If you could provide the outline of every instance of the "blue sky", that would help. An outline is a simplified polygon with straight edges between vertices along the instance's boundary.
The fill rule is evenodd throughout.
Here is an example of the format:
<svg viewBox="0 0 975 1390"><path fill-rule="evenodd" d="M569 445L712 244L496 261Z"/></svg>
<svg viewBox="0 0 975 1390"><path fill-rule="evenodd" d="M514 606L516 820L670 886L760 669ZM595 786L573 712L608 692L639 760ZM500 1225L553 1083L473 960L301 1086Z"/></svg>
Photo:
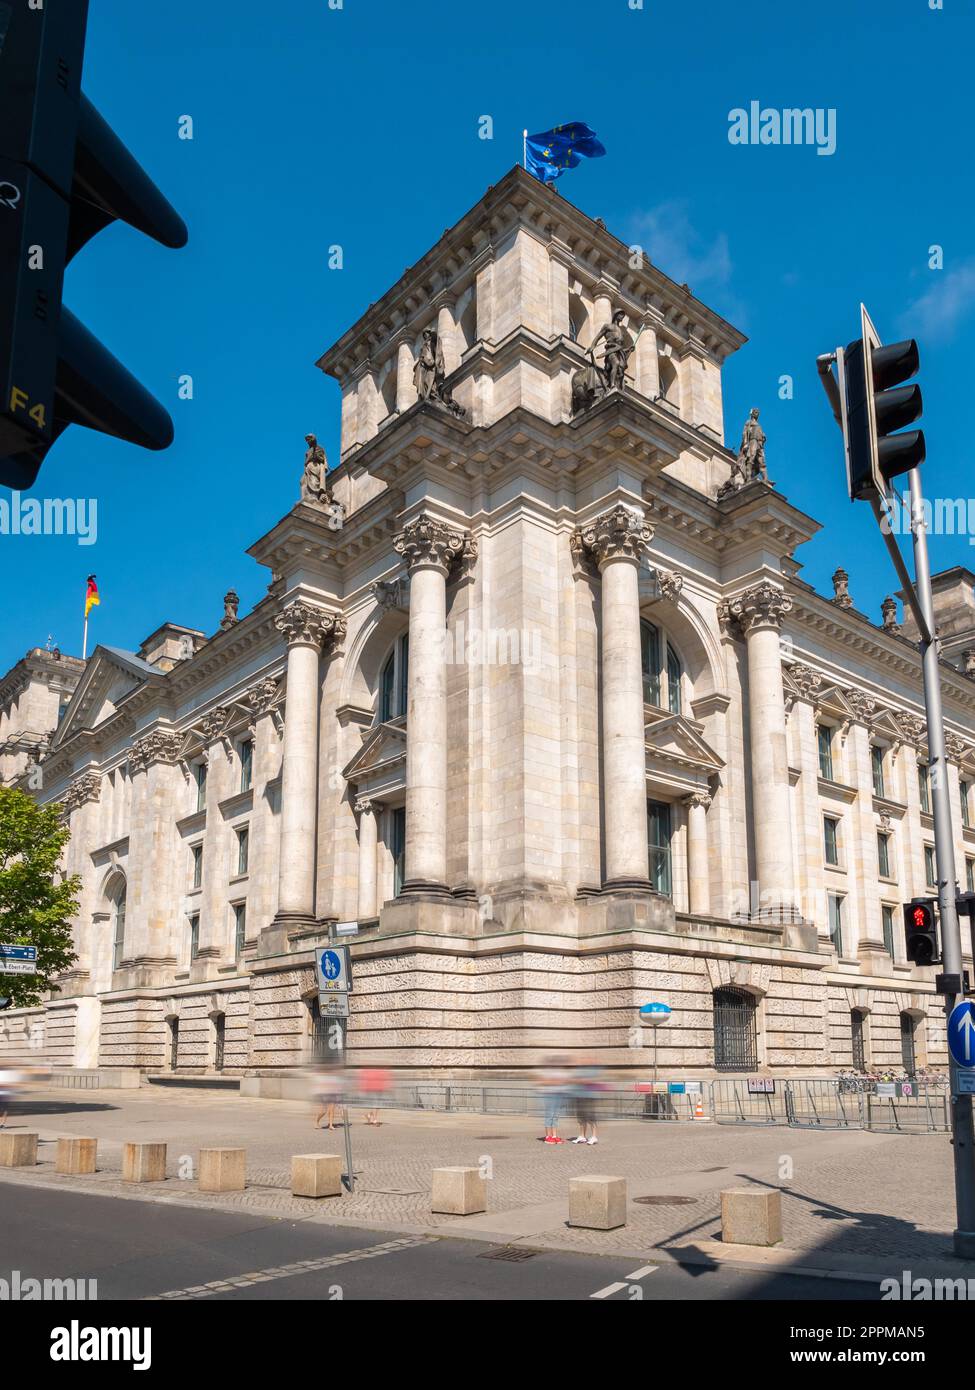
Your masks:
<svg viewBox="0 0 975 1390"><path fill-rule="evenodd" d="M829 0L794 6L775 0L645 0L641 11L624 0L498 0L470 6L436 0L348 0L336 11L324 0L216 0L178 7L160 0L92 0L84 88L188 222L189 247L171 252L119 224L96 237L69 268L64 301L172 411L177 442L156 455L80 429L69 429L47 457L33 495L98 499L98 544L81 548L72 537L0 537L0 580L8 601L0 635L0 671L51 634L64 650L79 652L85 575L96 571L104 602L94 615L92 640L133 648L165 619L215 631L228 585L238 588L243 613L263 594L269 576L242 552L295 502L306 430L316 431L337 462L339 387L314 368L315 358L521 156L521 131L582 119L597 130L609 153L563 176L560 191L627 241L640 241L654 261L750 336L724 369L726 434L734 442L750 406L761 406L772 480L828 530L799 552L804 577L828 593L831 569L845 564L856 604L873 616L896 583L868 508L846 500L839 438L815 374L815 355L855 336L861 297L887 340L909 332L921 341L928 494L955 497L970 493L968 352L975 329L971 72L975 33L971 0ZM767 107L835 107L837 151L827 158L810 148L730 145L728 112L755 100ZM975 564L966 536L933 538L933 567ZM328 246L344 246L344 270L327 269ZM177 400L177 379L192 373L194 400ZM177 139L179 117L193 116L194 140ZM929 270L929 246L944 247L944 270ZM779 400L781 375L794 376L794 400ZM494 140L478 139L478 119L493 117Z"/></svg>

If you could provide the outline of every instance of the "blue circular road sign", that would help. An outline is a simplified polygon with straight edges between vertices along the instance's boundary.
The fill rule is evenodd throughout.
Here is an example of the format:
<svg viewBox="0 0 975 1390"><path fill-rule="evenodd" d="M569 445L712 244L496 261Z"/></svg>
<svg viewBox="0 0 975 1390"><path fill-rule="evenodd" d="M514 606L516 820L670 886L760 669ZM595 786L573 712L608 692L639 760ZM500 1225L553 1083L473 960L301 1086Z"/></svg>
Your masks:
<svg viewBox="0 0 975 1390"><path fill-rule="evenodd" d="M334 950L323 950L321 958L321 966L324 977L329 980L334 980L339 978L342 972L342 963L341 958Z"/></svg>
<svg viewBox="0 0 975 1390"><path fill-rule="evenodd" d="M949 1050L953 1059L959 1067L970 1068L975 1066L975 1005L968 1001L962 1001L955 1006L949 1018L947 1032Z"/></svg>

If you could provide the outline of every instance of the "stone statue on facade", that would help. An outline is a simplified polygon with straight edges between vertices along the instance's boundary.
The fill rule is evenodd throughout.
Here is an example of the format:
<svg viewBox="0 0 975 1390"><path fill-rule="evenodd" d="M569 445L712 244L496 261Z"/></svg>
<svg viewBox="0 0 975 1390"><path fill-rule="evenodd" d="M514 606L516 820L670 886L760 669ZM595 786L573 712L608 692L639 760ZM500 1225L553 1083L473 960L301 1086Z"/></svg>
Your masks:
<svg viewBox="0 0 975 1390"><path fill-rule="evenodd" d="M326 506L331 505L332 497L327 480L327 461L324 448L319 444L314 434L306 434L305 439L307 446L301 483L301 501L313 505Z"/></svg>
<svg viewBox="0 0 975 1390"><path fill-rule="evenodd" d="M575 372L572 377L572 414L576 415L590 408L610 390L623 390L629 357L635 349L635 341L624 326L625 312L619 309L614 312L611 322L600 328L589 349L589 363ZM605 339L601 366L596 362L595 349Z"/></svg>
<svg viewBox="0 0 975 1390"><path fill-rule="evenodd" d="M234 625L238 622L239 597L235 590L231 589L225 595L223 600L224 606L224 614L220 624L220 629L225 630Z"/></svg>
<svg viewBox="0 0 975 1390"><path fill-rule="evenodd" d="M759 408L753 408L743 428L741 443L737 459L737 470L745 481L768 481L765 457L766 436L759 423Z"/></svg>
<svg viewBox="0 0 975 1390"><path fill-rule="evenodd" d="M419 401L429 403L447 411L458 419L466 420L468 415L464 408L455 402L449 389L446 385L446 369L442 346L435 328L429 327L423 331L423 342L414 369L414 383Z"/></svg>

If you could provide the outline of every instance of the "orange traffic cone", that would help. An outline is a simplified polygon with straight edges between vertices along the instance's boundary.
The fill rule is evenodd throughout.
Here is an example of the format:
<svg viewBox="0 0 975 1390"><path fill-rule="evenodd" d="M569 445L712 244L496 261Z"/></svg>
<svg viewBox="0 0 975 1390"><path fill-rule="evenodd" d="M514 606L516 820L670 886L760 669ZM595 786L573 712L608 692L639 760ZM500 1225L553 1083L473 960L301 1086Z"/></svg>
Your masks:
<svg viewBox="0 0 975 1390"><path fill-rule="evenodd" d="M707 1116L705 1114L702 1095L699 1093L696 1099L693 1117L694 1120L706 1120Z"/></svg>

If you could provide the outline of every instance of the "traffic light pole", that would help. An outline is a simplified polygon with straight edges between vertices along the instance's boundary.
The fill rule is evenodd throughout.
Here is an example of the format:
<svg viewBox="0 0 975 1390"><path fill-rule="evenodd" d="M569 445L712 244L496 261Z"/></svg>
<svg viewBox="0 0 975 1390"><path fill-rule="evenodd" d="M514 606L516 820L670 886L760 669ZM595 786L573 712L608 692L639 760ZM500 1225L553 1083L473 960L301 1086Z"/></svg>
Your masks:
<svg viewBox="0 0 975 1390"><path fill-rule="evenodd" d="M957 888L941 694L941 681L920 473L917 466L908 472L917 600L924 618L919 645L922 663L929 752L943 964L944 974L955 977L964 989L961 935L956 905ZM957 1224L953 1237L956 1256L975 1260L975 1135L971 1096L958 1093L958 1068L949 1053L949 1067ZM945 995L946 1022L959 997L955 992Z"/></svg>

